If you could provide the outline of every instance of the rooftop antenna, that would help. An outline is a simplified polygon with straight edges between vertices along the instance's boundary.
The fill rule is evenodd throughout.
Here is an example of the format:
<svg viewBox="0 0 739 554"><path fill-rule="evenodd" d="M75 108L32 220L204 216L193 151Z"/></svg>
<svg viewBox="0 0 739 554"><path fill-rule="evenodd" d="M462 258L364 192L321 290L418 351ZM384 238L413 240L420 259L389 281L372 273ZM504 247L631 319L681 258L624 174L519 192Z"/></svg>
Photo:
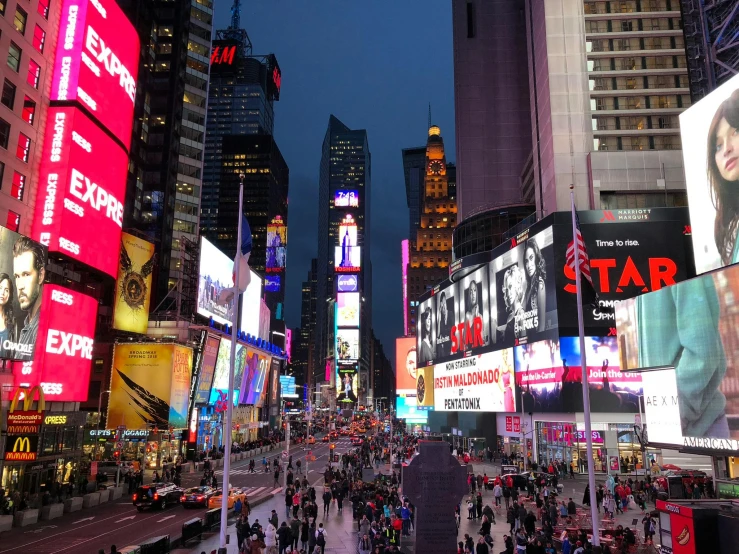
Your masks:
<svg viewBox="0 0 739 554"><path fill-rule="evenodd" d="M236 30L240 28L240 20L241 0L234 0L231 9L231 21L229 29Z"/></svg>
<svg viewBox="0 0 739 554"><path fill-rule="evenodd" d="M233 4L231 8L231 19L229 27L225 29L216 30L216 39L221 40L231 40L237 42L239 50L242 56L252 56L252 44L245 29L241 28L240 20L241 4L241 0L233 0Z"/></svg>
<svg viewBox="0 0 739 554"><path fill-rule="evenodd" d="M429 130L432 124L431 121L432 121L431 114L431 104L429 101L428 112L428 126Z"/></svg>

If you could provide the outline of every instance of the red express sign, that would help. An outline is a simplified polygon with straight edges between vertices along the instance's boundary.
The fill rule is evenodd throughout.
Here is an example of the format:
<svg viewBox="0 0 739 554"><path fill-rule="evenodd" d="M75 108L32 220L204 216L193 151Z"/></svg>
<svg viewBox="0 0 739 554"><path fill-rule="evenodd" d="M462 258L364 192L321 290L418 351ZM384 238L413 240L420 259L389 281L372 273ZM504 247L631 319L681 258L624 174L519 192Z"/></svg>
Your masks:
<svg viewBox="0 0 739 554"><path fill-rule="evenodd" d="M117 275L128 161L126 153L79 109L70 107L50 107L48 113L48 124L39 180L39 194L36 205L33 233L33 238L48 246L50 252L60 252L113 276Z"/></svg>
<svg viewBox="0 0 739 554"><path fill-rule="evenodd" d="M15 362L14 369L16 386L29 386L40 385L43 390L46 401L82 402L87 400L94 337L96 324L98 303L94 298L59 286L46 283L43 292L43 302L48 308L41 313L37 339L33 362Z"/></svg>
<svg viewBox="0 0 739 554"><path fill-rule="evenodd" d="M83 105L128 148L130 143L139 57L139 40L137 32L114 0L65 0L62 8L52 84L51 101L78 101Z"/></svg>

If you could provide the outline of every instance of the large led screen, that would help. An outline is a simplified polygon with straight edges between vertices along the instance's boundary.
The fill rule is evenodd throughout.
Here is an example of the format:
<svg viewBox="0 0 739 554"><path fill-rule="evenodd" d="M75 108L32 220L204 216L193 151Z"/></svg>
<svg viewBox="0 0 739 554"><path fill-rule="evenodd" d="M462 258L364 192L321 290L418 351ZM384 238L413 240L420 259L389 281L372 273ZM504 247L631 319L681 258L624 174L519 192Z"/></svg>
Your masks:
<svg viewBox="0 0 739 554"><path fill-rule="evenodd" d="M241 296L241 301L242 307L239 330L256 337L259 336L260 316L262 289L262 279L253 271L251 271L251 280L246 290Z"/></svg>
<svg viewBox="0 0 739 554"><path fill-rule="evenodd" d="M266 275L264 282L264 288L265 292L279 292L281 288L281 275Z"/></svg>
<svg viewBox="0 0 739 554"><path fill-rule="evenodd" d="M339 364L349 363L353 363L357 361L359 357L359 330L355 329L338 329L336 332L336 358Z"/></svg>
<svg viewBox="0 0 739 554"><path fill-rule="evenodd" d="M232 324L234 302L224 305L218 303L219 297L224 289L233 288L233 261L206 239L201 237L199 272L198 305L197 313L205 317L211 317L220 324Z"/></svg>
<svg viewBox="0 0 739 554"><path fill-rule="evenodd" d="M337 292L358 292L359 290L358 275L338 275L336 278L337 288Z"/></svg>
<svg viewBox="0 0 739 554"><path fill-rule="evenodd" d="M359 207L359 195L358 191L354 190L335 190L334 205L337 207Z"/></svg>
<svg viewBox="0 0 739 554"><path fill-rule="evenodd" d="M263 406L266 394L268 371L271 365L271 357L252 349L248 349L247 354L246 371L245 369L242 385L240 403L259 407Z"/></svg>
<svg viewBox="0 0 739 554"><path fill-rule="evenodd" d="M283 271L286 265L287 231L287 227L281 217L277 215L267 227L266 271L270 273Z"/></svg>
<svg viewBox="0 0 739 554"><path fill-rule="evenodd" d="M459 360L438 364L434 367L434 410L439 411L476 412L516 412L516 407L514 390L515 386L514 365L512 348L507 348L499 351L466 357Z"/></svg>
<svg viewBox="0 0 739 554"><path fill-rule="evenodd" d="M349 248L358 246L358 231L356 222L351 214L347 214L340 224L338 237L340 245L344 248Z"/></svg>
<svg viewBox="0 0 739 554"><path fill-rule="evenodd" d="M28 386L41 385L47 401L74 402L84 402L88 400L88 390L95 330L97 320L98 300L92 297L54 284L47 283L42 285L40 292L43 309L38 320L37 338L32 362L14 362L13 369L16 386Z"/></svg>
<svg viewBox="0 0 739 554"><path fill-rule="evenodd" d="M51 101L77 101L88 109L102 125L112 132L127 149L130 144L139 60L139 39L137 31L114 0L63 0L51 92ZM100 160L105 163L105 156Z"/></svg>
<svg viewBox="0 0 739 554"><path fill-rule="evenodd" d="M279 381L281 392L281 396L284 398L297 398L295 376L281 375L279 377Z"/></svg>
<svg viewBox="0 0 739 554"><path fill-rule="evenodd" d="M342 402L356 402L359 384L358 383L358 374L355 370L337 373L337 401Z"/></svg>
<svg viewBox="0 0 739 554"><path fill-rule="evenodd" d="M194 402L197 404L205 404L209 402L219 347L220 337L209 335L205 343L204 350L201 360L201 365Z"/></svg>
<svg viewBox="0 0 739 554"><path fill-rule="evenodd" d="M679 118L683 151L684 166L689 205L696 270L701 273L739 261L739 242L736 237L739 232L739 205L736 201L736 185L739 180L739 81L739 74L682 113Z"/></svg>
<svg viewBox="0 0 739 554"><path fill-rule="evenodd" d="M641 374L644 394L643 406L646 426L650 443L655 444L673 445L682 447L684 443L680 420L680 413L675 370L667 369L665 370L648 371Z"/></svg>
<svg viewBox="0 0 739 554"><path fill-rule="evenodd" d="M739 349L739 340L736 331L739 327L739 311L736 306L739 295L739 266L732 266L620 303L616 312L620 359L625 369L659 369L674 368L682 434L684 447L735 452L739 449L739 367L734 360Z"/></svg>
<svg viewBox="0 0 739 554"><path fill-rule="evenodd" d="M398 395L396 398L396 418L401 419L405 419L407 423L427 423L428 419L428 409L419 409L417 405L415 396L412 397L408 396Z"/></svg>
<svg viewBox="0 0 739 554"><path fill-rule="evenodd" d="M212 404L219 400L224 399L229 387L229 377L231 358L231 340L222 337L219 348L214 373L209 403ZM244 375L247 358L247 350L245 346L237 342L234 370L234 390L233 401L235 406L239 397L239 387Z"/></svg>
<svg viewBox="0 0 739 554"><path fill-rule="evenodd" d="M43 296L47 250L43 245L4 227L0 227L0 312L2 316L0 320L0 358L27 361L32 359L38 334L30 331L38 324L44 307Z"/></svg>
<svg viewBox="0 0 739 554"><path fill-rule="evenodd" d="M125 151L79 109L71 107L49 107L47 114L47 129L40 167L39 188L34 217L33 238L48 246L50 252L60 252L104 272L113 277L117 276L128 163L128 157Z"/></svg>
<svg viewBox="0 0 739 554"><path fill-rule="evenodd" d="M583 411L582 387L583 383L579 337L563 337L559 340L545 340L514 347L516 383L522 396L524 412L574 412ZM641 375L633 373L622 372L619 365L618 348L616 337L586 337L585 342L591 411L598 412L638 413L638 396L642 394Z"/></svg>
<svg viewBox="0 0 739 554"><path fill-rule="evenodd" d="M335 271L342 273L356 273L360 271L361 265L361 247L357 246L335 246Z"/></svg>
<svg viewBox="0 0 739 554"><path fill-rule="evenodd" d="M412 337L402 337L396 339L396 365L395 369L396 379L396 392L400 393L416 395L417 363L416 338Z"/></svg>
<svg viewBox="0 0 739 554"><path fill-rule="evenodd" d="M336 324L339 327L359 327L360 323L360 293L337 293Z"/></svg>
<svg viewBox="0 0 739 554"><path fill-rule="evenodd" d="M193 349L175 344L141 344L119 343L114 348L107 422L109 428L123 425L128 429L146 429L152 426L183 428L187 427L187 417L193 357Z"/></svg>
<svg viewBox="0 0 739 554"><path fill-rule="evenodd" d="M155 265L155 248L154 244L127 233L122 233L121 238L120 255L114 309L113 328L120 330L142 334L146 333L148 325L148 319L151 295L152 275Z"/></svg>

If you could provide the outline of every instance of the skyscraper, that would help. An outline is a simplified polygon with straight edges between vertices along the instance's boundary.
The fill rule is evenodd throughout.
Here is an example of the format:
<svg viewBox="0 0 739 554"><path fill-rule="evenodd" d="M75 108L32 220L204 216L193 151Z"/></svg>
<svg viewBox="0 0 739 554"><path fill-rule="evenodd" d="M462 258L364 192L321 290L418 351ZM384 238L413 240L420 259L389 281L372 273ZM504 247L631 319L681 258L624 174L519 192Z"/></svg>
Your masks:
<svg viewBox="0 0 739 554"><path fill-rule="evenodd" d="M366 130L352 130L331 114L323 143L319 177L319 196L317 285L316 356L315 370L316 384L326 381L322 371L327 360L337 367L337 343L341 345L339 356L345 360L343 375L351 380L351 371L357 371L357 386L365 396L368 387L370 361L372 282L370 255L371 242L369 228L370 212L371 160ZM333 315L337 307L337 279L340 275L343 281L356 283L356 291L360 304L358 330L354 328L336 332L337 323ZM332 385L336 385L336 371L332 371ZM356 353L356 362L350 362Z"/></svg>

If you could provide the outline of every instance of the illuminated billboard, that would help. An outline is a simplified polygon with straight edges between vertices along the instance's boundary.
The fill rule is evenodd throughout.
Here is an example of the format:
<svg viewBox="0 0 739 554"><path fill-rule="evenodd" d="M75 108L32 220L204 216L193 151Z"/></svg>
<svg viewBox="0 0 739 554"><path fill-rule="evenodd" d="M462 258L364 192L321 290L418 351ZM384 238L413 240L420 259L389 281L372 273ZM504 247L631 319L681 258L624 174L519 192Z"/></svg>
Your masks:
<svg viewBox="0 0 739 554"><path fill-rule="evenodd" d="M287 232L287 227L281 216L277 215L267 226L267 237L266 264L265 268L268 273L276 273L284 271L286 264Z"/></svg>
<svg viewBox="0 0 739 554"><path fill-rule="evenodd" d="M395 369L396 375L396 392L401 393L415 395L416 391L417 370L416 365L416 339L413 337L402 337L396 339L396 365Z"/></svg>
<svg viewBox="0 0 739 554"><path fill-rule="evenodd" d="M337 373L337 400L340 402L357 402L358 382L358 374L355 369L347 372Z"/></svg>
<svg viewBox="0 0 739 554"><path fill-rule="evenodd" d="M61 11L59 35L56 51L51 94L51 101L77 101L82 105L127 148L130 144L139 60L139 39L137 31L114 0L64 0ZM96 153L103 164L106 157Z"/></svg>
<svg viewBox="0 0 739 554"><path fill-rule="evenodd" d="M418 408L415 396L410 396L396 395L396 412L395 417L399 419L405 419L407 423L427 423L429 409L420 409Z"/></svg>
<svg viewBox="0 0 739 554"><path fill-rule="evenodd" d="M194 402L197 404L205 404L209 402L214 375L220 340L220 337L209 335L206 340L201 360L201 365Z"/></svg>
<svg viewBox="0 0 739 554"><path fill-rule="evenodd" d="M125 425L127 429L146 429L151 426L183 428L187 427L187 417L193 357L193 350L187 347L174 344L160 344L144 343L140 344L118 343L114 348L107 423L110 428Z"/></svg>
<svg viewBox="0 0 739 554"><path fill-rule="evenodd" d="M739 401L734 391L739 389L739 366L733 362L737 348L737 328L736 303L739 296L739 266L735 265L622 302L617 308L616 313L620 360L624 369L655 369L674 371L683 448L731 452L739 452Z"/></svg>
<svg viewBox="0 0 739 554"><path fill-rule="evenodd" d="M212 386L210 395L209 404L213 405L227 393L229 386L229 378L231 355L231 340L226 338L222 338L220 344L215 366ZM234 389L233 402L235 406L238 402L240 391L239 387L243 379L247 358L247 349L242 343L237 343L234 371Z"/></svg>
<svg viewBox="0 0 739 554"><path fill-rule="evenodd" d="M682 433L678 392L675 371L670 369L663 370L649 371L641 373L644 395L644 416L650 444L661 444L682 447L685 439Z"/></svg>
<svg viewBox="0 0 739 554"><path fill-rule="evenodd" d="M264 281L264 288L265 292L279 292L281 288L281 275L266 275Z"/></svg>
<svg viewBox="0 0 739 554"><path fill-rule="evenodd" d="M459 360L438 364L434 367L434 410L439 411L476 412L516 412L514 387L515 383L514 365L512 347L501 350L467 357Z"/></svg>
<svg viewBox="0 0 739 554"><path fill-rule="evenodd" d="M47 401L80 402L87 402L93 343L97 318L98 300L86 295L54 284L46 283L43 287L41 304L46 308L41 310L38 322L37 339L32 362L14 362L13 367L16 386L41 385Z"/></svg>
<svg viewBox="0 0 739 554"><path fill-rule="evenodd" d="M337 293L336 324L339 327L359 327L360 323L360 293Z"/></svg>
<svg viewBox="0 0 739 554"><path fill-rule="evenodd" d="M251 280L246 290L241 296L241 301L242 307L239 330L256 337L259 336L260 316L262 289L262 280L255 272L250 270L251 274Z"/></svg>
<svg viewBox="0 0 739 554"><path fill-rule="evenodd" d="M409 239L406 239L401 242L401 265L402 287L404 326L403 328L404 332L408 332L408 307L408 268L410 261Z"/></svg>
<svg viewBox="0 0 739 554"><path fill-rule="evenodd" d="M359 329L336 329L336 358L339 364L348 363L353 363L357 361L359 357Z"/></svg>
<svg viewBox="0 0 739 554"><path fill-rule="evenodd" d="M260 407L264 406L267 385L268 371L271 365L271 357L250 348L247 351L246 367L241 385L240 403Z"/></svg>
<svg viewBox="0 0 739 554"><path fill-rule="evenodd" d="M336 279L338 292L358 292L359 288L358 279L359 279L358 275L338 275Z"/></svg>
<svg viewBox="0 0 739 554"><path fill-rule="evenodd" d="M0 227L0 327L0 358L7 359L29 361L33 357L37 334L25 331L24 326L32 329L39 320L44 307L43 296L47 250L43 245L4 227ZM29 324L24 323L28 318Z"/></svg>
<svg viewBox="0 0 739 554"><path fill-rule="evenodd" d="M116 295L114 306L113 328L134 333L145 334L147 330L151 295L152 275L155 264L155 248L154 244L127 233L122 233L118 274L116 285Z"/></svg>
<svg viewBox="0 0 739 554"><path fill-rule="evenodd" d="M361 247L358 246L350 247L335 246L335 256L334 260L335 264L335 271L341 273L356 273L360 271L361 267Z"/></svg>
<svg viewBox="0 0 739 554"><path fill-rule="evenodd" d="M296 390L295 377L286 375L280 375L279 380L281 391L281 396L284 398L297 398Z"/></svg>
<svg viewBox="0 0 739 554"><path fill-rule="evenodd" d="M350 248L358 246L358 231L356 222L351 214L347 214L339 225L339 235L338 233L339 244L344 248Z"/></svg>
<svg viewBox="0 0 739 554"><path fill-rule="evenodd" d="M334 205L337 207L359 207L359 194L357 190L335 190Z"/></svg>
<svg viewBox="0 0 739 554"><path fill-rule="evenodd" d="M128 163L128 157L125 151L79 109L71 107L49 107L47 114L47 129L40 166L39 191L34 215L33 238L48 246L50 252L60 252L112 276L117 276Z"/></svg>
<svg viewBox="0 0 739 554"><path fill-rule="evenodd" d="M701 273L739 262L739 242L736 237L739 232L739 206L735 200L736 191L735 187L739 178L739 76L738 74L679 115L686 184L689 203L690 217L696 272Z"/></svg>
<svg viewBox="0 0 739 554"><path fill-rule="evenodd" d="M198 303L197 313L205 317L211 317L220 324L231 324L233 319L233 311L234 301L224 306L217 302L224 289L233 288L233 261L206 239L201 237L199 272Z"/></svg>

